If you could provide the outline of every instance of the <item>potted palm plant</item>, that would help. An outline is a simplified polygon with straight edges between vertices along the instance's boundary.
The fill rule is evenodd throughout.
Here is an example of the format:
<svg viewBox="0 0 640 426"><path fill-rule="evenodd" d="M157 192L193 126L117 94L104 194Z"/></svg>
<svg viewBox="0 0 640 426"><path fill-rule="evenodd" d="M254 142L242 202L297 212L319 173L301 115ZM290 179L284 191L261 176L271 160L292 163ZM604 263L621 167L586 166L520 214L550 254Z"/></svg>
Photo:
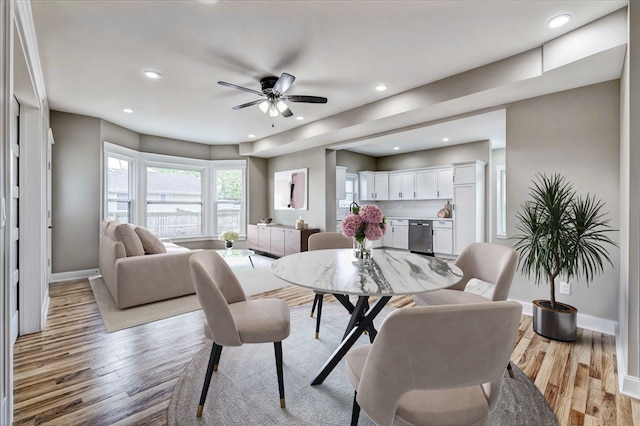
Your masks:
<svg viewBox="0 0 640 426"><path fill-rule="evenodd" d="M594 195L579 196L571 184L560 174L547 175L538 173L529 194L530 198L516 215L518 222L517 229L520 233L511 238L515 241L515 249L518 253L518 269L529 278L533 275L538 286L544 279L548 282L550 289L550 300L533 300L533 328L536 333L555 340L566 341L575 341L577 336L577 309L569 304L557 302L555 296L556 278L561 277L567 279L584 277L587 284L598 274L603 271L604 263L612 264L606 247L618 245L607 236L612 230L603 212L604 202L597 200Z"/></svg>

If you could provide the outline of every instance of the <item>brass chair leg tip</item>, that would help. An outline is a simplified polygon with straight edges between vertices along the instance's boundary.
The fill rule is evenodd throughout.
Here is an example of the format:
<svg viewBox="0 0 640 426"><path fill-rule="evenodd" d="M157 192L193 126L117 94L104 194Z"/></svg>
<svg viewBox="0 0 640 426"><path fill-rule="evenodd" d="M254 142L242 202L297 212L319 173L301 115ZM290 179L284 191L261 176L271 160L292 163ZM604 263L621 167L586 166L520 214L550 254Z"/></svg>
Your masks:
<svg viewBox="0 0 640 426"><path fill-rule="evenodd" d="M285 399L283 398L280 399L280 404L281 408L286 408Z"/></svg>
<svg viewBox="0 0 640 426"><path fill-rule="evenodd" d="M197 411L196 417L201 417L202 415L203 409L203 405L199 405Z"/></svg>
<svg viewBox="0 0 640 426"><path fill-rule="evenodd" d="M313 317L314 316L314 312L311 312L310 315L310 317Z"/></svg>
<svg viewBox="0 0 640 426"><path fill-rule="evenodd" d="M319 337L319 332L316 332L315 334L315 338L318 339Z"/></svg>
<svg viewBox="0 0 640 426"><path fill-rule="evenodd" d="M215 364L213 368L213 371L216 372L218 371L218 364Z"/></svg>
<svg viewBox="0 0 640 426"><path fill-rule="evenodd" d="M509 368L508 372L511 379L514 379L515 377L515 376L512 370L510 369Z"/></svg>

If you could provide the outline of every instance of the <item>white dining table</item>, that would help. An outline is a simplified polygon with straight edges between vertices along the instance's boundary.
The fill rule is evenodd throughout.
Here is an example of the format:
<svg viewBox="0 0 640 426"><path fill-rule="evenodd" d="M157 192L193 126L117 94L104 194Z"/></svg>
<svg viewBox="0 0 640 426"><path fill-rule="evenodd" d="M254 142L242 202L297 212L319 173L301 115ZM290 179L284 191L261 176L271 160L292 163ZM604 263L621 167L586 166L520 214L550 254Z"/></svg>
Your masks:
<svg viewBox="0 0 640 426"><path fill-rule="evenodd" d="M375 249L372 261L368 264L354 258L353 249L330 249L324 250L306 251L289 255L278 259L272 263L271 270L278 277L288 282L317 292L333 294L352 315L341 343L311 382L312 386L322 383L366 329L372 343L377 332L373 325L373 321L392 296L409 295L437 290L451 286L462 278L463 271L451 262L438 258L420 255L405 251L397 250ZM349 298L350 294L358 297L357 305L352 304ZM369 307L370 296L377 296L376 301Z"/></svg>

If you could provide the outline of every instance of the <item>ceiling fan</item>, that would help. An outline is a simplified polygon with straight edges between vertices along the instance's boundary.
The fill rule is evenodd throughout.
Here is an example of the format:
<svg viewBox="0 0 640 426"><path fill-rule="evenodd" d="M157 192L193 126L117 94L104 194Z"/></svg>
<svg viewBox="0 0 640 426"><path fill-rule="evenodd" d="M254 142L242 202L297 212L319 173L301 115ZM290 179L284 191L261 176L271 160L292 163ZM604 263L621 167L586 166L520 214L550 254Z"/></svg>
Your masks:
<svg viewBox="0 0 640 426"><path fill-rule="evenodd" d="M258 95L267 99L260 99L232 107L232 109L237 110L254 105L258 105L261 110L273 117L280 115L284 117L289 117L294 115L284 101L308 103L327 103L327 98L315 96L297 95L285 95L285 93L291 86L296 78L292 75L287 73L282 73L281 77L270 76L264 77L260 81L262 92L223 81L218 81L218 84Z"/></svg>

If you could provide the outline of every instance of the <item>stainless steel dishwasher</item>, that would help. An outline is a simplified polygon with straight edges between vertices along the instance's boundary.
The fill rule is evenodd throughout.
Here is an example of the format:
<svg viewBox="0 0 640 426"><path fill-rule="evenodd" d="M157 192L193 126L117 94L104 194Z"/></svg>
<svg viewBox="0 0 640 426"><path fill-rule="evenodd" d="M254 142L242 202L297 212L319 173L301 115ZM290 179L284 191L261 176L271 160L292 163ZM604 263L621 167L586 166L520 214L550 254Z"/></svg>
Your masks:
<svg viewBox="0 0 640 426"><path fill-rule="evenodd" d="M433 255L433 243L432 220L415 220L409 219L409 250L414 253Z"/></svg>

